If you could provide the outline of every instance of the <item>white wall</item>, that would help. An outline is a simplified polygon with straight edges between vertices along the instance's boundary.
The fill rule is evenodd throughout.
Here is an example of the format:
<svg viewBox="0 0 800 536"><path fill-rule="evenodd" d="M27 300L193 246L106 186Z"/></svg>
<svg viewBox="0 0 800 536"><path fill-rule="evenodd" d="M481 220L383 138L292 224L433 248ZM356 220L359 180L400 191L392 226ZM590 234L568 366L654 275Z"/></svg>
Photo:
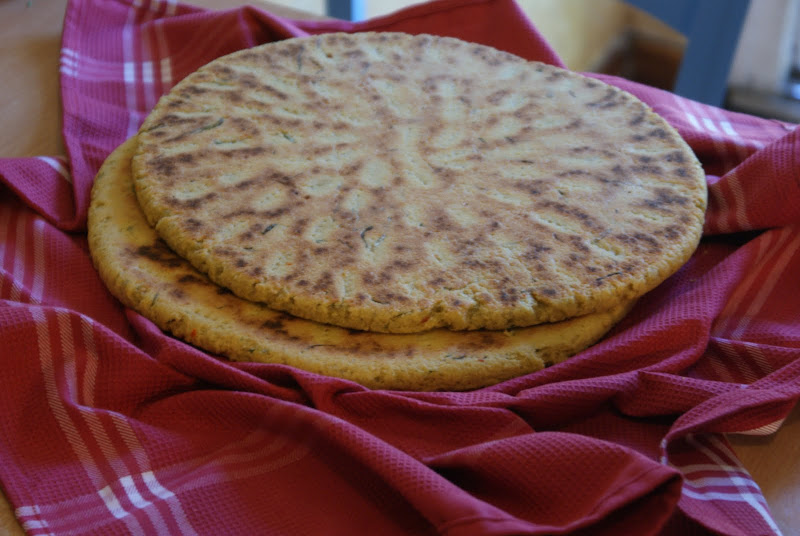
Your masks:
<svg viewBox="0 0 800 536"><path fill-rule="evenodd" d="M752 0L736 52L729 79L729 85L738 88L750 89L773 94L783 94L786 88L787 77L795 59L794 52L798 35L800 31L800 0Z"/></svg>

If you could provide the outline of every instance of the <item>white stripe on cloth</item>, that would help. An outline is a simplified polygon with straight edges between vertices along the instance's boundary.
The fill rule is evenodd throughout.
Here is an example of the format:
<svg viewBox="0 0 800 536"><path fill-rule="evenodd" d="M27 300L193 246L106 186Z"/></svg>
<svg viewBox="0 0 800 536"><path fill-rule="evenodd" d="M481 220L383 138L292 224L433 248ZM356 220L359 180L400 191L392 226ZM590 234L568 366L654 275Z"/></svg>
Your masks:
<svg viewBox="0 0 800 536"><path fill-rule="evenodd" d="M721 109L714 107L707 108L717 119L721 129L731 140L735 147L735 151L737 159L737 166L746 160L753 151L763 148L764 144L762 143L744 139L733 127L733 125L727 119ZM731 181L731 189L734 196L737 196L737 206L741 207L741 212L736 212L737 220L737 224L743 229L751 229L752 225L746 216L746 197L743 192L743 188L740 177L736 169L729 172L730 177L726 176L726 180Z"/></svg>
<svg viewBox="0 0 800 536"><path fill-rule="evenodd" d="M72 178L71 174L69 170L66 166L62 159L44 156L36 157L47 164L56 171L57 171L62 178L68 183L72 184Z"/></svg>
<svg viewBox="0 0 800 536"><path fill-rule="evenodd" d="M69 315L60 313L57 317L64 354L64 383L70 400L74 400L85 406L85 401L81 400L78 394L78 379L75 344L73 338ZM117 475L123 475L127 473L127 468L120 455L114 447L113 442L107 433L97 413L92 411L82 411L81 416L91 432L92 438L99 447L104 459ZM123 508L119 500L112 490L111 486L107 485L98 492L114 517L121 519L120 515L126 516L130 513ZM144 510L150 521L159 533L165 533L168 529L160 513L154 509ZM85 359L90 360L98 357L90 355L87 351ZM136 498L128 494L128 499L136 506L132 499ZM82 326L81 333L85 335L86 331ZM81 322L85 322L82 317ZM129 491L123 487L124 491Z"/></svg>
<svg viewBox="0 0 800 536"><path fill-rule="evenodd" d="M100 496L110 513L117 519L123 519L129 517L129 512L124 509L116 496L110 486L106 486L98 491L98 495Z"/></svg>
<svg viewBox="0 0 800 536"><path fill-rule="evenodd" d="M136 97L136 67L134 63L133 42L133 31L136 19L137 10L137 6L140 2L138 0L131 5L131 7L128 12L128 17L121 31L124 70L125 104L129 115L125 138L131 138L138 130L138 103Z"/></svg>
<svg viewBox="0 0 800 536"><path fill-rule="evenodd" d="M792 237L789 229L775 230L759 237L758 248L751 264L756 269L750 269L729 298L726 304L720 312L717 320L712 327L711 335L730 339L729 334L736 330L740 317L734 314L737 308L746 300L750 301L752 296L760 291L762 284L759 274L761 266L774 264L774 258L780 254L784 246Z"/></svg>
<svg viewBox="0 0 800 536"><path fill-rule="evenodd" d="M87 357L82 378L81 395L82 403L89 407L94 407L95 403L94 398L95 387L98 365L100 359L96 349L96 345L93 333L94 321L90 318L86 317L85 321L81 323L81 334Z"/></svg>
<svg viewBox="0 0 800 536"><path fill-rule="evenodd" d="M203 455L182 461L161 471L162 475L179 482L173 489L175 493L226 484L243 479L260 478L260 475L276 470L296 462L312 452L313 439L301 440L291 438L302 438L301 427L305 420L301 418L290 419L298 410L283 404L276 404L264 410L264 421L272 423L269 430L281 433L274 435L261 428L256 428L241 439L229 441L223 446ZM285 427L280 429L275 426Z"/></svg>
<svg viewBox="0 0 800 536"><path fill-rule="evenodd" d="M746 200L740 178L736 168L734 168L725 175L724 179L730 187L730 191L736 200L736 205L738 209L735 214L737 226L741 229L750 229L751 225L746 215ZM729 121L725 120L725 117L720 109L715 107L707 107L706 110L713 114L718 121L723 132L728 136L735 147L736 161L737 166L743 162L748 156L749 151L743 146L744 140L733 128ZM709 118L709 123L713 124Z"/></svg>
<svg viewBox="0 0 800 536"><path fill-rule="evenodd" d="M714 487L723 487L730 486L732 482L734 485L755 488L755 492L760 492L760 490L753 480L748 478L739 476L728 476L724 477L711 477L691 478L687 477L683 480L695 488Z"/></svg>
<svg viewBox="0 0 800 536"><path fill-rule="evenodd" d="M141 509L151 505L151 502L143 498L137 487L132 476L128 475L121 478L119 481L122 485L132 504L136 507Z"/></svg>
<svg viewBox="0 0 800 536"><path fill-rule="evenodd" d="M32 516L39 515L41 511L38 505L34 505L30 506L21 506L15 509L15 515L18 517L28 517Z"/></svg>
<svg viewBox="0 0 800 536"><path fill-rule="evenodd" d="M60 72L68 76L76 78L79 78L78 61L79 55L73 50L66 48L62 48L60 58Z"/></svg>
<svg viewBox="0 0 800 536"><path fill-rule="evenodd" d="M173 67L179 64L184 71L188 67L192 72L200 66L208 63L210 58L215 58L221 53L219 43L224 42L224 37L230 33L230 28L224 25L218 24L203 33L199 32L194 32L179 44L180 48L171 52L172 63ZM238 24L245 25L244 19L238 18ZM183 72L178 75L186 76L190 72ZM175 76L174 71L171 75Z"/></svg>
<svg viewBox="0 0 800 536"><path fill-rule="evenodd" d="M97 489L100 498L114 516L120 511L115 508L111 508L118 500L111 490L111 495L103 491L107 487L87 444L79 432L66 407L59 391L59 378L56 369L56 360L50 342L50 332L51 326L47 315L43 309L36 307L28 308L36 326L39 359L46 400L59 427L62 431L70 447L93 486ZM130 531L136 534L145 533L136 517L125 516L124 521ZM70 315L68 311L54 309L57 317ZM64 338L60 320L57 324L60 336ZM75 378L67 378L69 384Z"/></svg>
<svg viewBox="0 0 800 536"><path fill-rule="evenodd" d="M734 345L730 339L719 338L715 338L715 342L725 354L722 360L726 365L737 370L744 379L743 383L751 383L767 375L770 371L769 365L764 362L763 359L759 360L754 353L742 349L740 345Z"/></svg>
<svg viewBox="0 0 800 536"><path fill-rule="evenodd" d="M697 130L708 134L712 140L715 150L722 160L723 168L727 171L714 190L719 195L715 199L720 206L723 216L732 210L738 229L731 228L726 219L716 222L722 232L727 232L751 228L745 208L745 202L740 183L734 169L736 163L742 161L741 148L737 145L737 158L732 158L726 144L727 139L709 115L715 115L717 112L715 108L682 98L676 95L675 100L677 104L683 111L691 125ZM730 188L730 194L726 193Z"/></svg>
<svg viewBox="0 0 800 536"><path fill-rule="evenodd" d="M28 242L26 230L27 224L27 219L24 213L16 212L16 249L14 256L12 275L12 286L10 296L11 301L21 301L26 268L25 264L26 246Z"/></svg>
<svg viewBox="0 0 800 536"><path fill-rule="evenodd" d="M120 78L124 78L124 64L117 61L105 60L84 56L68 49L62 49L62 54L60 60L61 72L72 77L77 78L83 81L94 82L110 82L117 83Z"/></svg>
<svg viewBox="0 0 800 536"><path fill-rule="evenodd" d="M142 64L142 79L143 83L147 84L152 85L154 80L153 69L153 62L149 60L145 60Z"/></svg>
<svg viewBox="0 0 800 536"><path fill-rule="evenodd" d="M769 297L774 291L778 281L781 277L787 266L800 247L800 234L794 231L790 228L786 228L781 232L788 237L795 233L795 235L788 245L781 244L781 247L774 248L779 254L775 260L770 263L771 268L768 274L765 278L760 278L757 292L749 301L749 306L737 325L731 332L731 338L735 339L740 338L752 320L757 317L762 308ZM782 242L787 242L785 238Z"/></svg>
<svg viewBox="0 0 800 536"><path fill-rule="evenodd" d="M713 192L721 192L715 199L720 208L719 212L724 218L714 222L721 232L730 232L731 229L724 217L731 209L730 204L725 196L723 191L724 183L720 185L721 178L715 182L716 186L709 195L713 195ZM688 110L684 99L675 95L676 104L683 112L692 127L699 132L707 131L701 125L699 120L692 112ZM715 141L715 147L717 146Z"/></svg>
<svg viewBox="0 0 800 536"><path fill-rule="evenodd" d="M170 88L172 84L172 80L171 63L169 58L167 57L160 60L160 71L161 75L162 87L164 89Z"/></svg>
<svg viewBox="0 0 800 536"><path fill-rule="evenodd" d="M734 214L737 227L733 230L751 230L752 226L747 216L746 207L746 201L739 175L735 168L724 175L721 180L728 186L730 192L734 199L732 205L736 207Z"/></svg>
<svg viewBox="0 0 800 536"><path fill-rule="evenodd" d="M80 436L76 421L70 417L62 400L62 396L77 403L84 408L94 399L93 390L99 357L97 353L92 320L80 315L80 331L86 352L78 352L72 337L71 312L63 309L55 309L57 329L60 337L62 351L59 355L63 358L61 375L56 372L56 365L49 341L49 329L52 324L41 308L31 308L32 313L36 322L42 372L45 377L45 394L54 416L67 437L71 447L106 508L116 519L123 519L132 533L146 533L130 509L124 506L125 501L135 508L142 510L158 533L174 533L166 523L159 508L146 508L155 502L144 497L165 501L181 534L196 535L176 495L167 489L158 481L134 432L124 419L115 414L109 415L139 466L146 468L137 476L131 474L97 414L92 411L81 411L79 417L87 426L92 434L88 438ZM105 482L99 470L97 460L92 456L87 439L99 448L102 455L100 459L119 476L115 482ZM85 357L84 376L79 397L76 357L79 353ZM65 393L59 393L58 383L65 386Z"/></svg>
<svg viewBox="0 0 800 536"><path fill-rule="evenodd" d="M728 383L740 383L731 371L730 365L727 360L716 354L709 354L706 358L711 367L716 374L718 380Z"/></svg>
<svg viewBox="0 0 800 536"><path fill-rule="evenodd" d="M744 477L749 474L740 466L722 462L718 464L712 464L704 463L680 466L680 471L687 475L698 472L716 472L723 471L730 474L741 473Z"/></svg>
<svg viewBox="0 0 800 536"><path fill-rule="evenodd" d="M0 209L0 269L3 265L5 256L5 249L7 246L7 236L12 212L16 213L17 211L4 206L2 211Z"/></svg>
<svg viewBox="0 0 800 536"><path fill-rule="evenodd" d="M48 526L47 522L43 520L29 520L22 522L22 526L25 530L30 531L34 529L46 529Z"/></svg>
<svg viewBox="0 0 800 536"><path fill-rule="evenodd" d="M760 506L760 502L763 498L760 493L736 492L692 491L694 490L683 488L682 493L692 498L706 501L719 500L745 502L752 505L753 501ZM769 526L774 529L778 535L780 533L778 526L773 523Z"/></svg>
<svg viewBox="0 0 800 536"><path fill-rule="evenodd" d="M167 91L172 85L172 70L170 57L163 25L163 19L157 19L154 24L154 28L156 39L157 55L157 59L159 63L159 72L161 85L160 87L162 92ZM172 7L173 15L175 9ZM169 6L168 7L168 15L169 13ZM169 5L174 6L174 4Z"/></svg>
<svg viewBox="0 0 800 536"><path fill-rule="evenodd" d="M712 435L702 436L712 444L704 446L695 434L687 434L686 441L711 460L721 466L730 466L719 453L714 452L710 446L718 449L736 468L736 473L746 474L750 485L745 486L741 484L743 479L732 474L728 471L720 471L726 472L732 486L736 488L736 492L723 492L706 490L702 487L694 486L695 490L687 489L686 481L682 491L692 498L706 501L715 500L740 501L750 506L776 535L780 535L781 531L766 508L766 501L761 493L760 489L747 472L745 468L738 464L736 457L719 439ZM751 492L750 487L755 488L758 493Z"/></svg>
<svg viewBox="0 0 800 536"><path fill-rule="evenodd" d="M754 368L759 369L761 377L767 376L775 370L775 367L769 361L765 355L761 344L754 343L746 341L742 341L738 347L740 351L744 352L747 358Z"/></svg>
<svg viewBox="0 0 800 536"><path fill-rule="evenodd" d="M738 131L735 130L732 124L728 121L723 119L719 121L721 127L723 131L728 135L739 140L744 144L749 145L757 149L763 148L766 145L760 141L756 140L746 139L740 135Z"/></svg>
<svg viewBox="0 0 800 536"><path fill-rule="evenodd" d="M754 429L741 432L737 432L737 434L746 435L750 435L763 436L770 435L778 431L785 421L786 417L784 417L776 421L760 427Z"/></svg>
<svg viewBox="0 0 800 536"><path fill-rule="evenodd" d="M149 471L141 474L143 481L152 494L164 500L167 500L175 497L175 494L163 487L152 471Z"/></svg>
<svg viewBox="0 0 800 536"><path fill-rule="evenodd" d="M39 216L26 210L11 209L0 211L0 275L8 275L10 288L8 297L10 301L37 304L42 304L45 273L44 236L44 229L46 222ZM7 242L10 225L14 225L15 239L15 247L10 249ZM27 267L25 262L29 243L32 247L33 263ZM12 265L10 273L3 270L3 266L7 258ZM32 278L31 287L26 293L25 280L28 275ZM31 233L33 238L28 238Z"/></svg>
<svg viewBox="0 0 800 536"><path fill-rule="evenodd" d="M711 119L707 117L702 117L702 122L704 126L707 130L713 134L719 134L721 130L719 130Z"/></svg>
<svg viewBox="0 0 800 536"><path fill-rule="evenodd" d="M33 222L33 243L34 255L33 280L30 294L31 302L37 304L41 304L44 298L44 291L45 277L47 272L46 267L45 255L44 234L47 223L41 217L35 216Z"/></svg>
<svg viewBox="0 0 800 536"><path fill-rule="evenodd" d="M161 68L162 60L160 46L158 42L159 24L150 25L146 24L154 20L158 21L157 17L161 11L160 2L145 2L137 0L132 4L128 14L128 18L122 30L123 58L125 67L124 79L126 91L126 106L129 112L129 122L125 138L130 137L137 132L140 121L146 113L154 107L160 95L156 94L155 84L156 80L155 69L156 62ZM137 63L135 47L137 41L134 34L134 30L138 25L143 25L144 31L155 31L159 57L153 59L153 53L150 49L151 40L144 36L139 36L138 42L140 46L138 50L141 63ZM139 82L142 86L143 100L139 100L138 96ZM170 4L166 3L166 10L170 11ZM176 8L172 7L173 14ZM171 83L171 71L169 77Z"/></svg>
<svg viewBox="0 0 800 536"><path fill-rule="evenodd" d="M122 489L132 505L143 510L159 533L169 533L167 524L157 508L143 509L153 503L144 500L133 482L128 466L122 461L123 457L114 444L98 414L92 411L84 411L81 416L90 430L105 459L117 476ZM84 341L90 341L86 348L86 360L94 363L85 367L92 375L84 379L81 394L89 393L90 400L94 399L91 388L95 382L95 376L99 357L96 352L92 326L82 317L81 335ZM145 452L138 443L131 445L135 440L135 433L120 416L113 414L109 416L129 449L134 448L136 453ZM88 401L80 398L77 392L77 376L74 350L66 354L65 370L73 382L66 382L72 398L86 406ZM102 497L108 507L120 508L111 512L116 517L120 512L129 513L121 506L111 500L117 500L112 490L113 484L105 487ZM61 326L65 346L74 347L71 328L66 324ZM60 323L70 321L65 315L59 318ZM144 461L140 454L138 461Z"/></svg>
<svg viewBox="0 0 800 536"><path fill-rule="evenodd" d="M30 536L42 536L55 535L49 529L49 525L45 519L41 518L41 510L38 505L32 505L30 506L23 506L16 508L14 512L15 516L25 531Z"/></svg>
<svg viewBox="0 0 800 536"><path fill-rule="evenodd" d="M727 216L730 211L727 200L724 194L721 190L724 188L724 184L719 184L723 181L721 177L713 176L707 176L708 192L708 198L709 204L715 201L719 209L716 214L713 214L717 218L712 218L712 213L707 212L705 226L713 232L726 233L731 232L731 226L729 225Z"/></svg>
<svg viewBox="0 0 800 536"><path fill-rule="evenodd" d="M186 515L180 502L175 494L171 491L165 488L158 480L153 471L148 471L141 474L142 480L149 491L156 497L166 502L178 524L182 534L193 535L197 534Z"/></svg>
<svg viewBox="0 0 800 536"><path fill-rule="evenodd" d="M149 59L151 55L149 54L148 47L144 47L142 67L142 82L144 86L144 105L147 110L152 109L156 102L157 98L155 94L154 81L154 67L153 62Z"/></svg>
<svg viewBox="0 0 800 536"><path fill-rule="evenodd" d="M159 14L163 12L168 11L170 7L168 0L151 0L145 3L143 0L134 0L134 5L140 8L144 8L152 13ZM166 7L166 9L161 7L163 3Z"/></svg>
<svg viewBox="0 0 800 536"><path fill-rule="evenodd" d="M189 520L178 497L171 491L160 484L151 468L151 464L143 447L136 436L135 432L125 420L116 418L114 422L116 429L126 446L128 452L132 454L137 463L141 478L146 488L157 498L166 502L174 521L183 535L197 535ZM140 508L151 504L143 499L136 488L131 475L126 475L119 479L134 505L137 505L137 501L144 506L136 506ZM135 491L136 495L131 495L130 491ZM130 481L130 486L125 484Z"/></svg>
<svg viewBox="0 0 800 536"><path fill-rule="evenodd" d="M12 213L16 215L18 211L5 208L0 211L0 289L1 291L4 277L2 277L5 272L4 266L7 253L8 243L7 239L10 227ZM14 285L13 275L11 284ZM0 298L4 298L2 294L0 294Z"/></svg>

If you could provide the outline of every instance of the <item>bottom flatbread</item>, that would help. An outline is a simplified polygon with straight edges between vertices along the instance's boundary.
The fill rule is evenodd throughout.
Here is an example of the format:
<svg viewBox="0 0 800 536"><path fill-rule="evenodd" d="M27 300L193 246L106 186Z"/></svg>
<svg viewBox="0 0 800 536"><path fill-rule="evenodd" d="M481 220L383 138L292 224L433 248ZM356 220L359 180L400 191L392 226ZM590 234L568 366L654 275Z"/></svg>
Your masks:
<svg viewBox="0 0 800 536"><path fill-rule="evenodd" d="M598 341L630 308L630 302L610 310L555 323L502 331L479 331L457 332L439 329L417 334L385 334L350 330L297 318L239 298L210 281L165 245L147 222L139 207L133 188L129 163L136 147L136 137L125 142L111 154L100 169L93 188L88 220L90 250L96 268L113 295L126 305L154 322L159 328L209 352L239 361L285 364L316 373L352 380L370 388L413 390L466 390L490 385L538 370L564 360Z"/></svg>

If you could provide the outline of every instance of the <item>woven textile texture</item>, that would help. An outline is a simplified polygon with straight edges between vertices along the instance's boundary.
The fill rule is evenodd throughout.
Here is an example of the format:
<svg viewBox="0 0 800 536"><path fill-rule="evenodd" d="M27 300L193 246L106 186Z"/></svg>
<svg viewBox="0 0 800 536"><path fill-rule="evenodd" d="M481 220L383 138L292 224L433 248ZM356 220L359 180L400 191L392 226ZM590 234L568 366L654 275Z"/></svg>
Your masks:
<svg viewBox="0 0 800 536"><path fill-rule="evenodd" d="M702 161L709 185L709 207L701 247L681 270L643 298L606 340L559 365L482 390L432 393L372 391L350 382L311 374L282 365L236 364L207 354L170 337L110 296L91 265L84 230L92 178L108 153L134 133L159 96L192 70L227 52L287 37L334 31L387 30L448 35L501 48L527 58L560 65L560 60L512 0L435 1L362 23L285 20L253 7L211 12L166 0L71 0L66 15L60 63L65 154L0 160L0 410L0 483L28 534L444 534L453 535L548 534L778 535L779 531L757 486L738 461L723 433L773 433L800 395L800 134L792 125L723 111L615 77L597 76L638 96L676 127Z"/></svg>

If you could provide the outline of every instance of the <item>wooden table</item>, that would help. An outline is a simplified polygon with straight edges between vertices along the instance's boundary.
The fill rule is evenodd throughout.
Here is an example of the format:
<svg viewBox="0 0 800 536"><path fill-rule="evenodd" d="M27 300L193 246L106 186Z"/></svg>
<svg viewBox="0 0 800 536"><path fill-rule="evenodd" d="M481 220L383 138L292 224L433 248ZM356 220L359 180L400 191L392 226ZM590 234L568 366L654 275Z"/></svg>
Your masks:
<svg viewBox="0 0 800 536"><path fill-rule="evenodd" d="M0 70L3 80L0 98L0 157L16 157L64 154L61 132L58 80L58 67L61 29L67 0L0 0ZM731 440L738 455L762 490L778 524L786 535L800 533L800 406L793 411L779 432L767 437L733 436ZM260 0L190 0L193 4L213 8L232 7L248 3L261 5L276 13L296 18L313 18L306 13ZM12 509L0 494L0 536L25 534L14 518Z"/></svg>

